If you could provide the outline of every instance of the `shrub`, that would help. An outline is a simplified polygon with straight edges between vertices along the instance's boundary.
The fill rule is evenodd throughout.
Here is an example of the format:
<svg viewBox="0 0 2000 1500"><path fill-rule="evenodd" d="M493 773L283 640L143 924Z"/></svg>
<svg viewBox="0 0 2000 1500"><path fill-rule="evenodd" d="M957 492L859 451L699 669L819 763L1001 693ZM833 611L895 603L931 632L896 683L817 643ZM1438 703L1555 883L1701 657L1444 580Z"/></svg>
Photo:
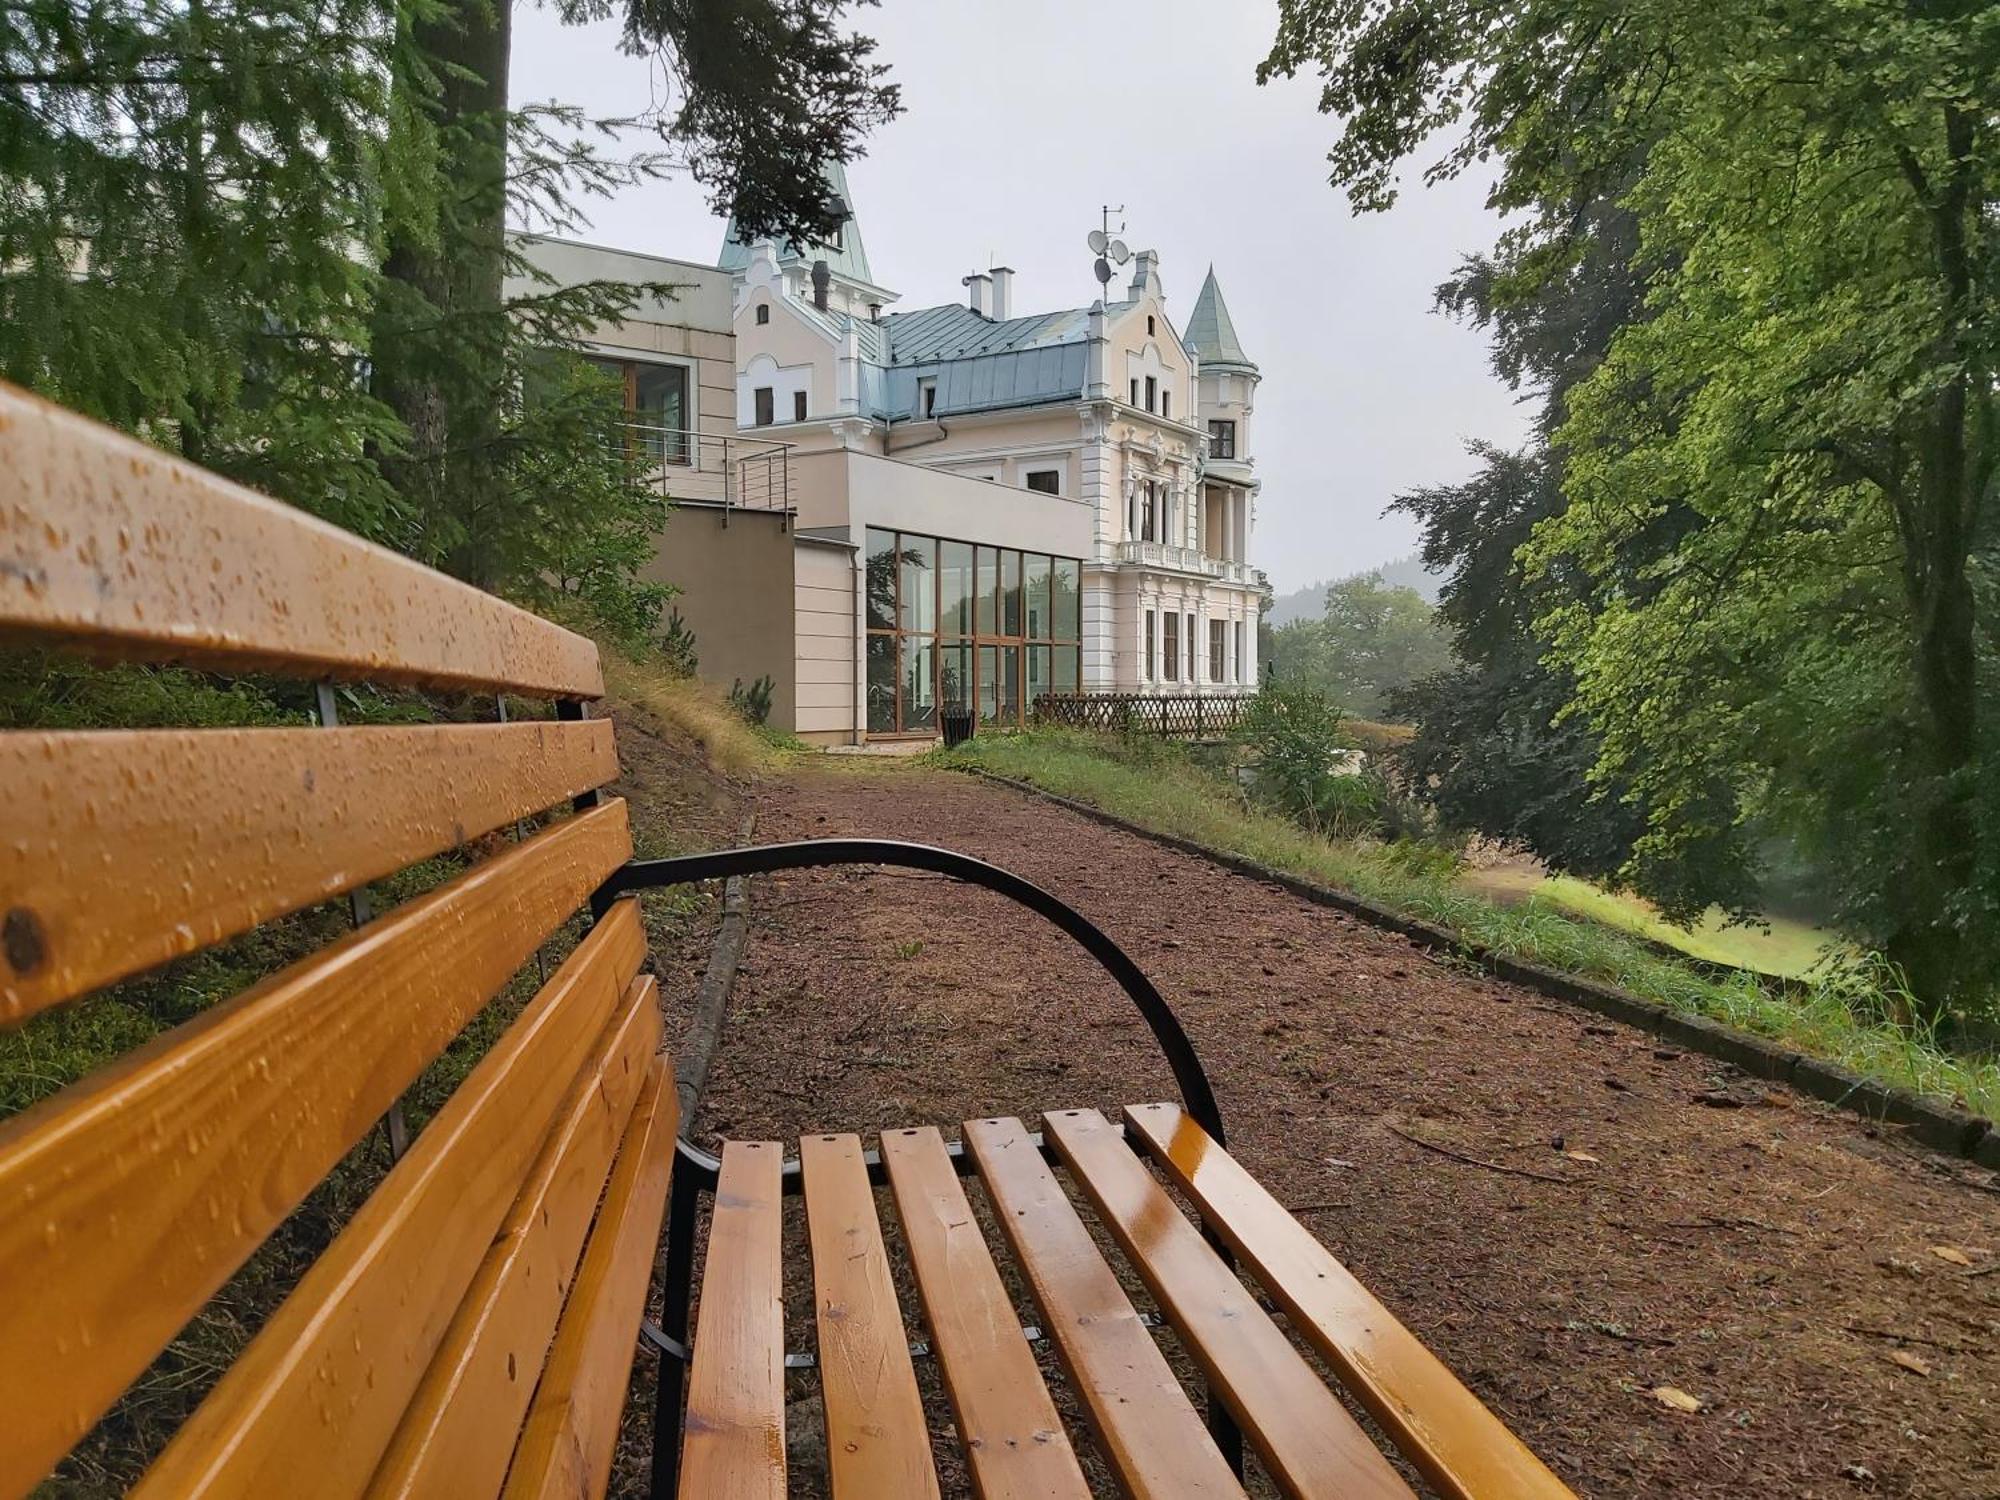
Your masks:
<svg viewBox="0 0 2000 1500"><path fill-rule="evenodd" d="M729 694L729 703L745 721L753 725L762 725L767 722L773 705L774 679L768 674L763 674L746 687L740 678L735 680Z"/></svg>
<svg viewBox="0 0 2000 1500"><path fill-rule="evenodd" d="M1254 755L1250 780L1252 794L1317 833L1338 837L1374 830L1382 802L1376 783L1353 770L1354 747L1342 725L1338 708L1318 689L1306 687L1271 687L1256 695L1246 715L1238 736Z"/></svg>

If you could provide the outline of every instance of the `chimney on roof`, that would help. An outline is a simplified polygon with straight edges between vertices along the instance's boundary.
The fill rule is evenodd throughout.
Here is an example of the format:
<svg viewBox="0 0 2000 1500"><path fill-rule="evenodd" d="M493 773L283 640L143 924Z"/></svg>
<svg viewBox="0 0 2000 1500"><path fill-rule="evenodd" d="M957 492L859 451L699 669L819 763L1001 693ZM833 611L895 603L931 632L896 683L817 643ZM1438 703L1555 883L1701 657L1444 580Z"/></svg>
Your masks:
<svg viewBox="0 0 2000 1500"><path fill-rule="evenodd" d="M1013 269L1005 266L994 266L990 271L992 282L992 316L997 321L1006 321L1012 317L1012 289Z"/></svg>
<svg viewBox="0 0 2000 1500"><path fill-rule="evenodd" d="M1159 258L1155 250L1140 250L1134 256L1135 266L1128 292L1130 299L1137 300L1148 293L1163 299L1164 295L1158 272Z"/></svg>
<svg viewBox="0 0 2000 1500"><path fill-rule="evenodd" d="M827 261L822 258L814 262L811 273L813 296L813 304L818 311L827 312L829 305L828 297L831 277Z"/></svg>
<svg viewBox="0 0 2000 1500"><path fill-rule="evenodd" d="M992 278L985 272L976 272L962 279L962 284L969 288L969 304L972 311L983 317L992 317L991 300Z"/></svg>

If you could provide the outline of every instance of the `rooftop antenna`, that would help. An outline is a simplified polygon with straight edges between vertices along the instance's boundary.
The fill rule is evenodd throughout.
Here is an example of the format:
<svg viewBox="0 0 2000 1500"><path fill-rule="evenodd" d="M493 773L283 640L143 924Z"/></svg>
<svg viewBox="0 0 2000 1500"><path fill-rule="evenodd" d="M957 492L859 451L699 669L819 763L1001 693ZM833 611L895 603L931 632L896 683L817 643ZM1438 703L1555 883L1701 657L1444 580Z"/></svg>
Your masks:
<svg viewBox="0 0 2000 1500"><path fill-rule="evenodd" d="M1120 233L1124 232L1125 226L1122 216L1125 210L1123 205L1113 207L1105 204L1102 211L1102 227L1091 231L1087 237L1087 244L1094 257L1094 273L1102 289L1107 289L1113 274L1112 265L1122 266L1130 260L1131 253L1123 241L1112 237L1110 223L1112 214L1122 215L1118 228Z"/></svg>

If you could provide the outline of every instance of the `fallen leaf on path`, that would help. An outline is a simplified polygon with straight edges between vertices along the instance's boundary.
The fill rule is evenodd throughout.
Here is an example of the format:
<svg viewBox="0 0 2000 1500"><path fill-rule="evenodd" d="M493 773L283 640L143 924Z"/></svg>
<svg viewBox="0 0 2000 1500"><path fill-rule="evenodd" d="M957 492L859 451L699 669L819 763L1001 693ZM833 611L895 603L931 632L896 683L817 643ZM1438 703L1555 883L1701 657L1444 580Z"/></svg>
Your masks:
<svg viewBox="0 0 2000 1500"><path fill-rule="evenodd" d="M1876 1477L1872 1470L1861 1464L1848 1464L1841 1469L1841 1476L1861 1482L1872 1482Z"/></svg>
<svg viewBox="0 0 2000 1500"><path fill-rule="evenodd" d="M1963 1267L1970 1267L1973 1262L1965 1252L1953 1246L1935 1245L1930 1248L1933 1255L1949 1263Z"/></svg>
<svg viewBox="0 0 2000 1500"><path fill-rule="evenodd" d="M1586 1152L1571 1150L1563 1153L1567 1159L1584 1163L1595 1164L1599 1163L1599 1158Z"/></svg>
<svg viewBox="0 0 2000 1500"><path fill-rule="evenodd" d="M1920 1376L1928 1376L1931 1372L1931 1367L1922 1357L1906 1350L1897 1350L1888 1354L1887 1358L1893 1363Z"/></svg>
<svg viewBox="0 0 2000 1500"><path fill-rule="evenodd" d="M1652 1389L1650 1393L1660 1404L1670 1409L1689 1414L1701 1412L1705 1404L1703 1400L1675 1387L1660 1386Z"/></svg>
<svg viewBox="0 0 2000 1500"><path fill-rule="evenodd" d="M1355 1169L1356 1163L1343 1159L1330 1157L1325 1159L1329 1166L1340 1169Z"/></svg>

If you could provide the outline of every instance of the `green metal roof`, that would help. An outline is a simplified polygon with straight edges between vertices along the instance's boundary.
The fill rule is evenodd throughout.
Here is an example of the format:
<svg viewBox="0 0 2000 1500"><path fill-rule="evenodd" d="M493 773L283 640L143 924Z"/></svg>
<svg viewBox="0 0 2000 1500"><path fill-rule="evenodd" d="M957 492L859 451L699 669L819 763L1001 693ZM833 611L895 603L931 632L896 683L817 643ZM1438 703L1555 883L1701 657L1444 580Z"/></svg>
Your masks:
<svg viewBox="0 0 2000 1500"><path fill-rule="evenodd" d="M874 282L856 216L843 165L835 161L828 163L825 174L830 191L846 208L846 215L838 232L838 245L812 245L803 251L789 240L778 247L779 262L802 261L809 264L824 257L832 274L873 286ZM718 263L719 270L734 272L748 265L750 245L740 237L735 220L731 217Z"/></svg>
<svg viewBox="0 0 2000 1500"><path fill-rule="evenodd" d="M1183 343L1196 354L1203 366L1236 365L1257 369L1256 365L1242 349L1212 265L1189 317Z"/></svg>

